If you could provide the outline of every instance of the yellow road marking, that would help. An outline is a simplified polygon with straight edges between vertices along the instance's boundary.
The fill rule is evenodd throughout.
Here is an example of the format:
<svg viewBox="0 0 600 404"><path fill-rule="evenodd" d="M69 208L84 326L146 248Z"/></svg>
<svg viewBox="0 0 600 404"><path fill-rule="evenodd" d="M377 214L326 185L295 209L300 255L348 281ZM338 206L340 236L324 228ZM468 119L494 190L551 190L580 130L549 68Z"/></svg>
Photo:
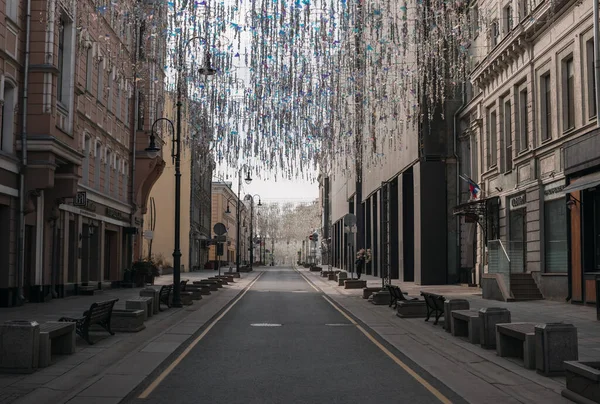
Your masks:
<svg viewBox="0 0 600 404"><path fill-rule="evenodd" d="M323 296L324 299L353 324L374 344L398 365L431 393L441 402L445 404L451 404L452 402L433 386L419 375L384 346L352 318L343 311L330 299L326 296Z"/></svg>
<svg viewBox="0 0 600 404"><path fill-rule="evenodd" d="M218 321L220 321L237 302L242 299L244 295L245 295L264 273L265 272L261 272L246 288L242 294L217 318L181 353L144 391L137 397L140 399L146 399L170 373L208 333Z"/></svg>

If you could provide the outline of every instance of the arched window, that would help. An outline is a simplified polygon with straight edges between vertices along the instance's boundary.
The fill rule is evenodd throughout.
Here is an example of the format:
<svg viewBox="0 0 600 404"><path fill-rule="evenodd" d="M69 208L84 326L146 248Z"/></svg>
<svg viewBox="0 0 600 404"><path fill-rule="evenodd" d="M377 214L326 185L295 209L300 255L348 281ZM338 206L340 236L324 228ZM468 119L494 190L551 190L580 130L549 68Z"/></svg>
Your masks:
<svg viewBox="0 0 600 404"><path fill-rule="evenodd" d="M2 105L2 121L0 138L0 146L1 150L8 153L12 153L14 148L14 124L16 100L16 90L12 83L6 81L2 78L4 82L3 99L4 101Z"/></svg>

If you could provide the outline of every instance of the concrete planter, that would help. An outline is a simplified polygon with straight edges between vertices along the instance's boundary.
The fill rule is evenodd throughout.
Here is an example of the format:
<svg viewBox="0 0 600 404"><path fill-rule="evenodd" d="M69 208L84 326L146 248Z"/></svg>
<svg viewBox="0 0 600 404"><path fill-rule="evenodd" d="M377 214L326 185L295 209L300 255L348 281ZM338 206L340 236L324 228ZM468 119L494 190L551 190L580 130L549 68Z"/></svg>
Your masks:
<svg viewBox="0 0 600 404"><path fill-rule="evenodd" d="M328 280L332 281L336 281L336 274L334 273L330 273L328 276Z"/></svg>
<svg viewBox="0 0 600 404"><path fill-rule="evenodd" d="M561 392L563 396L577 403L600 403L600 362L592 362L564 361L564 367L566 378L566 389Z"/></svg>
<svg viewBox="0 0 600 404"><path fill-rule="evenodd" d="M113 309L112 313L111 324L111 330L118 332L138 332L146 328L144 322L146 315L145 310L131 310Z"/></svg>
<svg viewBox="0 0 600 404"><path fill-rule="evenodd" d="M360 280L356 279L352 280L347 278L344 282L344 289L362 289L366 287L366 281L364 280Z"/></svg>

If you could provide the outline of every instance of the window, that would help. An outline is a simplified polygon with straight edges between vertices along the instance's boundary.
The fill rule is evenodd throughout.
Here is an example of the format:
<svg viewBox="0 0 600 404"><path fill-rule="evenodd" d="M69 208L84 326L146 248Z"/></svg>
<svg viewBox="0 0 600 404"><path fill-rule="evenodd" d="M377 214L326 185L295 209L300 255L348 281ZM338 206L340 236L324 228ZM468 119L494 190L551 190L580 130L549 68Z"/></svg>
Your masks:
<svg viewBox="0 0 600 404"><path fill-rule="evenodd" d="M586 41L586 67L587 79L588 101L588 117L591 118L595 117L597 113L596 110L596 82L594 66L594 44L593 39Z"/></svg>
<svg viewBox="0 0 600 404"><path fill-rule="evenodd" d="M529 14L529 4L528 0L519 0L519 20L522 21L526 18L525 17Z"/></svg>
<svg viewBox="0 0 600 404"><path fill-rule="evenodd" d="M86 53L86 84L85 86L87 91L90 92L92 91L92 87L93 61L93 52L91 47L88 47Z"/></svg>
<svg viewBox="0 0 600 404"><path fill-rule="evenodd" d="M142 92L138 92L137 107L137 130L143 130L144 126L144 111L144 97Z"/></svg>
<svg viewBox="0 0 600 404"><path fill-rule="evenodd" d="M504 7L503 12L503 30L505 35L507 35L512 30L513 26L513 19L512 6L509 4Z"/></svg>
<svg viewBox="0 0 600 404"><path fill-rule="evenodd" d="M105 187L104 191L108 196L111 192L111 179L112 175L111 168L112 157L113 159L112 152L108 151L106 152L105 171L104 185Z"/></svg>
<svg viewBox="0 0 600 404"><path fill-rule="evenodd" d="M97 142L96 145L95 155L94 172L94 185L97 190L100 190L100 178L101 164L101 160L102 152L103 152L101 144Z"/></svg>
<svg viewBox="0 0 600 404"><path fill-rule="evenodd" d="M6 16L16 23L18 22L17 17L17 12L19 1L17 0L6 0Z"/></svg>
<svg viewBox="0 0 600 404"><path fill-rule="evenodd" d="M504 145L504 171L506 172L512 170L512 109L511 101L507 99L504 103L504 109L503 113L504 115L503 132L502 136Z"/></svg>
<svg viewBox="0 0 600 404"><path fill-rule="evenodd" d="M124 123L126 127L129 127L130 111L130 99L126 93L125 95L125 99L124 118Z"/></svg>
<svg viewBox="0 0 600 404"><path fill-rule="evenodd" d="M82 182L85 186L89 184L89 167L90 163L89 158L91 149L91 141L90 137L86 135L85 137L83 155L84 153L84 159L82 163Z"/></svg>
<svg viewBox="0 0 600 404"><path fill-rule="evenodd" d="M111 72L109 72L108 83L107 81L108 87L108 91L107 108L109 111L114 112L113 103L114 86L114 82L113 77Z"/></svg>
<svg viewBox="0 0 600 404"><path fill-rule="evenodd" d="M529 146L528 131L529 133L528 112L528 100L527 87L518 92L518 118L519 132L517 138L517 151L520 152L527 150Z"/></svg>
<svg viewBox="0 0 600 404"><path fill-rule="evenodd" d="M487 133L488 131L487 140L487 146L488 168L496 167L497 161L497 115L496 111L491 111L488 115L488 122Z"/></svg>
<svg viewBox="0 0 600 404"><path fill-rule="evenodd" d="M563 117L563 130L567 131L575 127L575 108L574 104L575 100L574 87L574 69L573 58L572 56L562 61L562 76L563 74L562 84Z"/></svg>
<svg viewBox="0 0 600 404"><path fill-rule="evenodd" d="M117 174L115 179L116 181L114 188L114 196L117 197L119 196L119 179L121 172L121 161L120 157L117 156L115 160L115 166L116 174Z"/></svg>
<svg viewBox="0 0 600 404"><path fill-rule="evenodd" d="M490 30L490 44L493 49L498 43L499 35L499 28L498 21L496 20L491 23Z"/></svg>
<svg viewBox="0 0 600 404"><path fill-rule="evenodd" d="M543 141L547 140L551 138L552 119L551 100L551 83L550 74L546 73L540 77L540 102L541 124L541 140Z"/></svg>
<svg viewBox="0 0 600 404"><path fill-rule="evenodd" d="M0 129L0 149L5 152L12 153L14 144L14 121L15 115L16 93L16 89L9 83L5 81L4 84L4 101L2 104L2 123Z"/></svg>
<svg viewBox="0 0 600 404"><path fill-rule="evenodd" d="M66 78L64 67L65 67L65 54L64 50L65 44L65 32L66 28L64 19L62 17L59 19L58 34L58 57L57 64L58 72L57 95L57 99L60 103L65 104L65 98L63 95L66 93L63 89L64 82Z"/></svg>
<svg viewBox="0 0 600 404"><path fill-rule="evenodd" d="M140 25L138 39L138 57L141 61L145 60L144 43L145 34L146 28L145 21L142 21Z"/></svg>
<svg viewBox="0 0 600 404"><path fill-rule="evenodd" d="M118 119L121 119L121 92L118 87L117 89L116 87L116 92L115 103L116 101L115 110L115 114Z"/></svg>
<svg viewBox="0 0 600 404"><path fill-rule="evenodd" d="M98 83L97 94L97 98L100 103L103 103L104 79L104 75L103 62L101 59L98 65Z"/></svg>
<svg viewBox="0 0 600 404"><path fill-rule="evenodd" d="M567 242L567 222L566 217L567 209L563 198L544 203L544 245L545 267L546 272L566 272L568 263Z"/></svg>
<svg viewBox="0 0 600 404"><path fill-rule="evenodd" d="M471 7L469 16L470 20L471 36L472 38L476 38L478 36L480 27L479 26L479 11L478 6L479 5L475 4Z"/></svg>

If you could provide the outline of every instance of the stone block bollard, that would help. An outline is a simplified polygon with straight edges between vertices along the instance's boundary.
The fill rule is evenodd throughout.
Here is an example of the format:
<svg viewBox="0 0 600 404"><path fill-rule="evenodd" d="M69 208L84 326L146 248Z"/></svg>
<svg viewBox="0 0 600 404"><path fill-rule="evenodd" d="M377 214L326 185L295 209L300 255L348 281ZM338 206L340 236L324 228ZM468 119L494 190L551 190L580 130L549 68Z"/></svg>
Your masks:
<svg viewBox="0 0 600 404"><path fill-rule="evenodd" d="M536 369L538 373L547 376L563 375L565 371L564 365L564 361L578 361L578 346L577 329L573 324L555 323L549 323L547 324L540 324L535 326L535 347Z"/></svg>
<svg viewBox="0 0 600 404"><path fill-rule="evenodd" d="M0 371L11 373L32 373L38 368L39 360L40 327L38 323L34 321L28 321L15 320L8 321L0 325Z"/></svg>
<svg viewBox="0 0 600 404"><path fill-rule="evenodd" d="M496 349L496 324L505 323L511 323L511 314L508 309L502 308L491 307L489 308L483 308L479 310L480 326L480 343L482 348L487 349Z"/></svg>
<svg viewBox="0 0 600 404"><path fill-rule="evenodd" d="M446 332L451 332L451 312L455 310L470 310L470 305L468 301L464 299L449 299L444 302L444 324L443 328L444 328Z"/></svg>
<svg viewBox="0 0 600 404"><path fill-rule="evenodd" d="M150 288L145 288L141 290L140 289L139 296L142 297L152 297L153 299L153 314L158 314L159 312L159 291L158 289Z"/></svg>

